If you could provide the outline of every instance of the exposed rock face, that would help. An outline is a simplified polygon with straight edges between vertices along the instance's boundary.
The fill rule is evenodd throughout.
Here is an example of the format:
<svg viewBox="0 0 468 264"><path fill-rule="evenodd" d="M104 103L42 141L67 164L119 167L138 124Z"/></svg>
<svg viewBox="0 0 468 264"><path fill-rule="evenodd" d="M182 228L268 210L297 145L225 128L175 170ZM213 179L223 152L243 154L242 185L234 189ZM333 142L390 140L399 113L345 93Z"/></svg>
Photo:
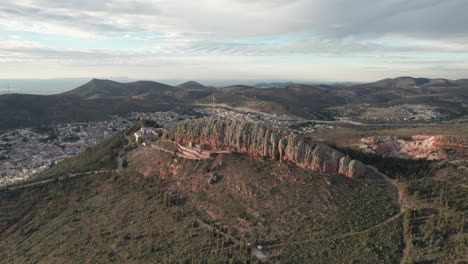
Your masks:
<svg viewBox="0 0 468 264"><path fill-rule="evenodd" d="M465 143L466 139L444 136L437 136L415 135L417 136L405 137L394 137L386 136L362 138L359 148L367 152L375 153L388 156L403 158L438 160L443 160L448 158L449 152L453 158L466 158L468 147Z"/></svg>
<svg viewBox="0 0 468 264"><path fill-rule="evenodd" d="M311 142L300 136L277 129L258 124L240 121L205 119L199 119L195 120L182 121L168 133L168 139L186 144L191 143L202 144L214 150L220 150L237 152L247 154L254 157L268 158L293 163L300 167L311 169L315 171L326 173L339 173L351 178L357 178L365 175L366 169L364 164L358 160L353 160L327 145Z"/></svg>

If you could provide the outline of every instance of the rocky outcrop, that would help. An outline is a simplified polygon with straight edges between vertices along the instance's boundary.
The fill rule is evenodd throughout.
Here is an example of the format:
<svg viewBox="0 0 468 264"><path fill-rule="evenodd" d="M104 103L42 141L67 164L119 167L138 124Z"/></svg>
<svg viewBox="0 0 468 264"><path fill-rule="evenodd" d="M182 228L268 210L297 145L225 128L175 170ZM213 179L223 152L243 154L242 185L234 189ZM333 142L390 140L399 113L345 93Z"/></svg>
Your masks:
<svg viewBox="0 0 468 264"><path fill-rule="evenodd" d="M359 147L361 150L386 156L415 159L442 160L449 158L455 159L466 158L468 150L467 139L462 137L437 136L417 135L416 136L404 137L399 137L383 136L362 138Z"/></svg>
<svg viewBox="0 0 468 264"><path fill-rule="evenodd" d="M312 142L300 136L277 129L254 123L240 121L205 119L197 119L193 120L183 121L177 124L167 135L168 139L185 144L201 144L210 149L237 152L247 154L254 157L267 158L292 163L300 167L311 169L318 172L327 173L339 173L351 178L357 178L365 175L366 169L364 164L356 160L352 160L336 150L326 145Z"/></svg>

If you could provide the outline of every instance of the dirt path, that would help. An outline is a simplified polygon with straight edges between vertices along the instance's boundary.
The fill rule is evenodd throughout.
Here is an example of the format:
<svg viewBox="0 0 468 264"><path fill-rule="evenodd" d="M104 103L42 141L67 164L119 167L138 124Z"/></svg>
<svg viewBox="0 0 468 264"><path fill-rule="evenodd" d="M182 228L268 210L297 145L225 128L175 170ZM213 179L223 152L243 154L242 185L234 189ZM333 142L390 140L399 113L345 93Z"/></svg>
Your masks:
<svg viewBox="0 0 468 264"><path fill-rule="evenodd" d="M398 181L392 179L386 175L378 171L375 167L371 166L366 166L370 169L384 178L384 179L393 184L398 191L398 202L400 206L400 216L407 208L411 207L409 205L408 198L403 191L401 185ZM408 258L410 250L410 246L409 248L405 243L405 249L404 247L401 263L405 263Z"/></svg>
<svg viewBox="0 0 468 264"><path fill-rule="evenodd" d="M286 243L271 245L272 246L267 246L265 247L269 249L290 245L297 245L314 242L329 240L343 239L348 237L362 234L366 233L383 226L399 218L403 213L404 212L399 212L399 213L376 225L369 228L368 229L356 232L352 232L341 234L336 235L328 237L320 238L313 239L295 242Z"/></svg>
<svg viewBox="0 0 468 264"><path fill-rule="evenodd" d="M29 187L43 184L52 182L57 180L60 178L51 178L53 179L48 179L32 183L22 185L14 186L5 186L10 190L15 190ZM62 179L68 179L80 176L96 174L101 173L111 173L116 171L114 170L97 170L95 171L91 171L79 173L70 174L64 178Z"/></svg>
<svg viewBox="0 0 468 264"><path fill-rule="evenodd" d="M151 148L153 148L157 150L171 154L175 153L174 152L164 148L153 145L151 145Z"/></svg>
<svg viewBox="0 0 468 264"><path fill-rule="evenodd" d="M69 174L68 176L65 176L65 179L73 178L75 177L94 174L103 173L111 173L116 172L120 174L122 174L121 173L123 169L123 161L122 156L125 152L125 148L131 144L131 140L127 137L128 143L120 150L116 159L117 161L117 166L116 170L98 170L85 172ZM22 185L14 186L6 186L9 190L13 190L30 187L33 186L47 183L52 182L58 179L59 178L54 178L50 179L42 180L41 181L30 183L26 183Z"/></svg>
<svg viewBox="0 0 468 264"><path fill-rule="evenodd" d="M407 198L405 195L403 190L402 189L401 184L397 181L392 179L386 175L378 171L375 167L371 166L367 166L367 168L371 169L373 171L384 178L384 179L396 188L398 195L397 203L398 203L400 209L400 213L402 213L408 206L407 201L406 203Z"/></svg>
<svg viewBox="0 0 468 264"><path fill-rule="evenodd" d="M375 168L371 166L366 166L370 169L376 173L381 176L390 184L394 186L397 192L397 196L396 201L399 207L399 212L395 215L378 224L367 229L361 231L345 233L323 238L319 238L301 241L271 245L266 247L269 249L289 245L297 245L306 243L322 241L327 240L331 240L347 238L348 237L366 233L383 226L390 223L395 220L399 218L404 212L407 207L405 200L405 196L403 191L399 183L386 175L380 172Z"/></svg>
<svg viewBox="0 0 468 264"><path fill-rule="evenodd" d="M77 212L80 218L80 222L86 226L91 232L94 239L100 243L106 248L112 252L120 259L122 263L130 263L123 255L119 253L115 247L111 245L99 234L98 230L93 224L91 220L81 211L79 206L77 202L71 198L69 201L70 207L76 212Z"/></svg>
<svg viewBox="0 0 468 264"><path fill-rule="evenodd" d="M131 143L132 145L132 139L127 136L125 136L126 141L127 139L127 144L123 147L122 148L118 153L116 160L117 160L117 165L116 172L119 174L121 174L123 170L123 161L122 156L125 152L125 150Z"/></svg>
<svg viewBox="0 0 468 264"><path fill-rule="evenodd" d="M210 225L210 224L205 222L176 205L171 203L171 208L175 209L183 214L188 217L195 217L198 224L202 227L210 231L214 231L222 236L227 238L231 240L234 244L239 245L241 241L233 236L222 231L214 226ZM252 255L258 259L262 263L272 263L261 250L255 247L252 247ZM142 185L138 178L134 177L126 177L129 181L135 184ZM150 192L158 192L158 190L143 185L144 189ZM252 244L247 241L244 241L245 244L250 245Z"/></svg>

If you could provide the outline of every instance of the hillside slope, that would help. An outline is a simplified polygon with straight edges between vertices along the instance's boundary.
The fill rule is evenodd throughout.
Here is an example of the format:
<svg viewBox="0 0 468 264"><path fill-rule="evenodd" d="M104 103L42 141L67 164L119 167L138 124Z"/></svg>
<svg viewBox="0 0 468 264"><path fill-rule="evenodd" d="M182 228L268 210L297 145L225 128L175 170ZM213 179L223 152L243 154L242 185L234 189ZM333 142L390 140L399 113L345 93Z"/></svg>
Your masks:
<svg viewBox="0 0 468 264"><path fill-rule="evenodd" d="M62 94L63 95L68 95L77 96L83 98L93 99L98 98L127 97L131 97L135 96L140 97L153 96L157 94L169 93L173 92L176 88L172 86L150 81L141 81L126 83L122 83L109 80L102 80L94 79L89 82L77 88Z"/></svg>
<svg viewBox="0 0 468 264"><path fill-rule="evenodd" d="M447 120L468 114L468 83L464 80L427 79L421 78L402 77L394 79L388 79L373 83L349 86L306 85L292 84L277 88L263 89L241 85L219 88L198 89L175 87L155 82L145 81L122 83L105 80L93 80L75 89L62 94L49 96L29 95L0 95L0 114L5 122L0 122L0 129L12 128L62 122L87 121L101 120L111 113L122 113L134 111L156 111L164 109L172 110L182 105L189 107L196 105L211 105L214 97L216 105L280 115L291 115L308 119L331 120L342 117L359 120L363 122L371 122L375 119L385 122L397 116L411 119L415 113L429 121Z"/></svg>
<svg viewBox="0 0 468 264"><path fill-rule="evenodd" d="M177 86L178 88L194 90L201 90L209 88L197 82L193 81L189 81L178 85Z"/></svg>
<svg viewBox="0 0 468 264"><path fill-rule="evenodd" d="M394 187L377 174L369 173L366 177L353 180L337 174L321 174L276 161L257 159L238 154L222 154L207 160L189 160L174 156L171 142L157 142L150 146L133 149L128 146L124 156L126 167L121 173L103 173L70 178L62 177L58 180L23 188L0 190L0 258L19 263L62 263L66 262L97 263L256 263L260 260L283 263L340 263L350 261L362 263L396 263L402 258L403 240L400 212ZM75 163L80 162L94 170L101 164L106 168L125 143L122 139L124 132L109 141L115 143L99 145L99 150L57 165L48 177L59 177L69 171L81 170Z"/></svg>
<svg viewBox="0 0 468 264"><path fill-rule="evenodd" d="M371 173L363 179L354 180L335 174L323 175L275 161L259 160L238 154L221 154L210 160L193 160L178 158L155 147L148 147L138 149L127 156L129 175L139 175L133 177L133 181L146 183L156 190L166 190L175 195L181 208L194 214L240 239L244 239L254 246L261 246L264 254L273 262L286 263L340 263L349 259L362 263L397 263L401 257L402 239L401 222L393 217L398 211L394 188L378 175ZM367 251L366 246L360 242L364 237L369 237L370 243L379 243L383 248ZM158 146L167 148L167 142ZM337 245L340 250L335 250L333 245Z"/></svg>
<svg viewBox="0 0 468 264"><path fill-rule="evenodd" d="M108 113L100 110L98 106L89 101L84 101L77 98L54 95L47 96L43 95L6 94L0 96L0 129L35 126L62 122L95 121L105 119Z"/></svg>

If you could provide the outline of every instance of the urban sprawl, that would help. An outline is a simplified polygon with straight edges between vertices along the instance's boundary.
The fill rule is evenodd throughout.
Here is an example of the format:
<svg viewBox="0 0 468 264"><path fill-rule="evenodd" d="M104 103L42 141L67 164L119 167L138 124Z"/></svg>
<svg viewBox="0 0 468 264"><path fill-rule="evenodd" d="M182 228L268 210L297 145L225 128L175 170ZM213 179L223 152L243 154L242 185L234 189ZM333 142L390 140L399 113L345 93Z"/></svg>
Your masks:
<svg viewBox="0 0 468 264"><path fill-rule="evenodd" d="M132 112L125 116L113 116L109 121L52 125L12 130L0 133L0 185L5 185L28 178L49 168L54 164L79 153L109 138L117 132L132 125L138 120L153 120L160 125L168 129L181 120L192 119L198 116L213 116L219 119L240 120L261 123L278 128L287 129L299 133L312 132L317 129L331 129L338 126L331 124L312 124L298 125L304 122L256 112L239 112L222 108L194 108L197 113L189 114L178 113L173 111L165 112Z"/></svg>

